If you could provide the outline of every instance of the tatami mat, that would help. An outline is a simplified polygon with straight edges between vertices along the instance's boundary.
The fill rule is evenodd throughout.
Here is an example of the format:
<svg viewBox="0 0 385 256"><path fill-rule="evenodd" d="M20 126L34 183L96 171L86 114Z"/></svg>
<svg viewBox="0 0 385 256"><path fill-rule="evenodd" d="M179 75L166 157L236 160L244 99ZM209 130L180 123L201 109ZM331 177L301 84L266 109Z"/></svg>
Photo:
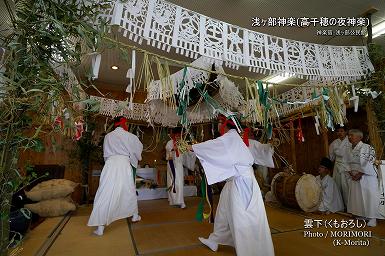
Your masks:
<svg viewBox="0 0 385 256"><path fill-rule="evenodd" d="M104 236L100 237L92 235L93 228L86 226L93 205L86 207L80 207L72 216L47 253L48 256L71 255L87 256L110 255L177 256L189 255L200 256L212 255L221 256L235 255L235 249L227 246L220 246L218 252L214 253L199 242L198 236L207 237L212 231L214 225L206 222L201 223L195 220L195 215L200 198L185 198L187 209L169 206L166 199L139 202L139 210L142 220L137 223L132 223L125 219L114 222L106 228ZM327 255L346 255L353 256L357 255L378 256L385 256L385 221L380 220L376 228L352 229L372 231L372 238L368 238L369 246L333 246L333 239L349 240L349 238L340 238L304 237L304 231L309 231L304 226L305 219L321 220L349 220L350 216L338 214L324 215L303 212L274 205L265 205L271 229L276 256ZM62 218L48 219L27 235L22 255L34 255ZM321 228L317 229L314 228L310 231L326 234L330 229ZM352 242L361 238L351 238ZM339 229L348 231L350 229Z"/></svg>
<svg viewBox="0 0 385 256"><path fill-rule="evenodd" d="M283 209L274 208L270 206L266 205L265 207L267 214L269 224L272 229L282 232L285 231L289 231L294 230L303 229L304 225L304 217L302 216L296 215L295 213L289 212Z"/></svg>
<svg viewBox="0 0 385 256"><path fill-rule="evenodd" d="M141 221L134 225L138 227L145 225L160 223L174 222L187 221L194 221L197 208L197 205L199 201L196 197L195 199L189 199L185 200L187 208L182 209L178 207L168 205L167 200L159 200L147 201L139 202L139 213L142 217Z"/></svg>
<svg viewBox="0 0 385 256"><path fill-rule="evenodd" d="M208 224L204 224L197 222L192 222L174 223L170 223L155 225L139 227L133 229L133 233L136 245L140 254L146 254L152 252L158 252L164 250L186 246L196 245L200 245L198 238L200 236L207 237L210 232L212 227Z"/></svg>
<svg viewBox="0 0 385 256"><path fill-rule="evenodd" d="M77 255L90 255L94 256L115 255L135 255L135 251L131 239L126 219L115 221L105 229L105 233L102 237L96 236L92 234L93 228L87 226L87 222L90 214L91 207L87 208L79 208L79 215L75 213L59 235L47 254L48 256Z"/></svg>
<svg viewBox="0 0 385 256"><path fill-rule="evenodd" d="M195 256L234 256L235 254L235 249L229 246L221 246L219 247L217 252L214 252L205 247L201 245L196 245L198 246L183 247L179 248L175 248L171 250L163 250L165 251L159 253L155 253L145 254L145 256L184 256L188 255Z"/></svg>
<svg viewBox="0 0 385 256"><path fill-rule="evenodd" d="M24 238L23 243L21 247L22 248L21 255L26 256L31 256L36 254L36 253L46 240L51 234L54 229L59 223L62 219L64 217L56 217L52 218L48 218L46 219L34 229L28 232Z"/></svg>
<svg viewBox="0 0 385 256"><path fill-rule="evenodd" d="M182 209L175 207L169 205L167 200L145 201L139 202L140 215L142 216L142 221L133 225L132 229L134 240L140 255L184 255L188 252L189 255L235 255L234 249L227 246L221 246L216 254L211 251L199 242L198 237L207 237L212 231L214 225L206 222L201 223L195 220L195 216L200 199L195 197L185 198L187 209Z"/></svg>

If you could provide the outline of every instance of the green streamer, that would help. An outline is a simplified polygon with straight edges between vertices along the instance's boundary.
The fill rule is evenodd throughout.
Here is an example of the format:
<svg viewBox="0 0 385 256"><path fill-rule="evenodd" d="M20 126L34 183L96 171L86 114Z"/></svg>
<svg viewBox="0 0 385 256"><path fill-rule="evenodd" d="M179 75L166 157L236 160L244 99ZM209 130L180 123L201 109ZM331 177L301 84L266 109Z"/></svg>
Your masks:
<svg viewBox="0 0 385 256"><path fill-rule="evenodd" d="M204 209L204 205L206 197L206 180L204 175L202 176L201 185L201 199L198 205L198 207L195 218L197 220L200 222L202 222L204 218L203 215Z"/></svg>

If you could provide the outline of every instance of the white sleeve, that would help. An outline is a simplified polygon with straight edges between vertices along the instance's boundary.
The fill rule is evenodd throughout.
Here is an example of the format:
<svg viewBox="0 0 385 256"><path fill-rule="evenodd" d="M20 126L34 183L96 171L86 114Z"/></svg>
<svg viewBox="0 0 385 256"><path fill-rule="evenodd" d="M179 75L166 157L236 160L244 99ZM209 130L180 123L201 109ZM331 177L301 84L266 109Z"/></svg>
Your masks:
<svg viewBox="0 0 385 256"><path fill-rule="evenodd" d="M274 168L274 160L273 162L274 149L271 144L263 144L257 141L251 141L249 148L252 154L254 159L254 163L258 165L267 167Z"/></svg>
<svg viewBox="0 0 385 256"><path fill-rule="evenodd" d="M324 206L327 210L332 211L332 206L334 194L333 196L333 184L331 184L329 180L323 185L322 203L323 201ZM324 183L323 181L322 183Z"/></svg>
<svg viewBox="0 0 385 256"><path fill-rule="evenodd" d="M184 166L188 169L192 171L193 171L195 166L196 156L193 152L187 152L182 155L183 165Z"/></svg>
<svg viewBox="0 0 385 256"><path fill-rule="evenodd" d="M220 138L210 140L197 144L192 145L193 150L196 155L200 161L204 169L209 185L222 181L235 175L234 168L235 163L234 163L233 159L229 154L223 142Z"/></svg>
<svg viewBox="0 0 385 256"><path fill-rule="evenodd" d="M376 176L378 175L374 166L375 157L376 157L374 148L370 145L366 144L364 144L361 149L360 152L360 156L361 170L362 168L361 172L365 173L365 175Z"/></svg>
<svg viewBox="0 0 385 256"><path fill-rule="evenodd" d="M108 142L108 134L104 137L103 146L103 155L106 162L107 159L110 155L110 149L109 151L110 147Z"/></svg>
<svg viewBox="0 0 385 256"><path fill-rule="evenodd" d="M143 149L143 145L137 136L134 135L133 137L134 139L133 138L134 142L133 140L134 148L134 155L138 161L141 161L142 160L142 156L141 156Z"/></svg>
<svg viewBox="0 0 385 256"><path fill-rule="evenodd" d="M173 141L171 140L169 140L166 145L165 147L166 151L166 159L167 159L171 158L173 154L172 155L173 145Z"/></svg>
<svg viewBox="0 0 385 256"><path fill-rule="evenodd" d="M334 162L336 157L335 152L335 142L337 141L333 141L329 146L329 156L330 160Z"/></svg>

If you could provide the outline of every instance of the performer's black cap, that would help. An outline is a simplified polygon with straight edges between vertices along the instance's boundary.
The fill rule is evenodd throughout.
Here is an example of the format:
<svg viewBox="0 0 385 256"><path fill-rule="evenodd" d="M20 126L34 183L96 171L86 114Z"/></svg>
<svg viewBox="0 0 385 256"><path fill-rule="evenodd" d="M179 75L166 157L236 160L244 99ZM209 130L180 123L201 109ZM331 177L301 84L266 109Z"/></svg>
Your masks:
<svg viewBox="0 0 385 256"><path fill-rule="evenodd" d="M333 164L332 161L328 158L325 157L321 159L320 165L329 169L330 170L334 169L333 168Z"/></svg>

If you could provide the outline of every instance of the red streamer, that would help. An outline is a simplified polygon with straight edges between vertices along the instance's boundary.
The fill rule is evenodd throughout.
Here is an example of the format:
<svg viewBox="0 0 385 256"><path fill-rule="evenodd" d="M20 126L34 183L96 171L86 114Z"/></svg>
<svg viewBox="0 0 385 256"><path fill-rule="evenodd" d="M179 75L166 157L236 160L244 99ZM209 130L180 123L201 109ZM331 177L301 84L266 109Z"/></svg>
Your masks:
<svg viewBox="0 0 385 256"><path fill-rule="evenodd" d="M244 129L243 140L247 147L248 146L249 148L249 137L250 127L249 129L248 127Z"/></svg>

